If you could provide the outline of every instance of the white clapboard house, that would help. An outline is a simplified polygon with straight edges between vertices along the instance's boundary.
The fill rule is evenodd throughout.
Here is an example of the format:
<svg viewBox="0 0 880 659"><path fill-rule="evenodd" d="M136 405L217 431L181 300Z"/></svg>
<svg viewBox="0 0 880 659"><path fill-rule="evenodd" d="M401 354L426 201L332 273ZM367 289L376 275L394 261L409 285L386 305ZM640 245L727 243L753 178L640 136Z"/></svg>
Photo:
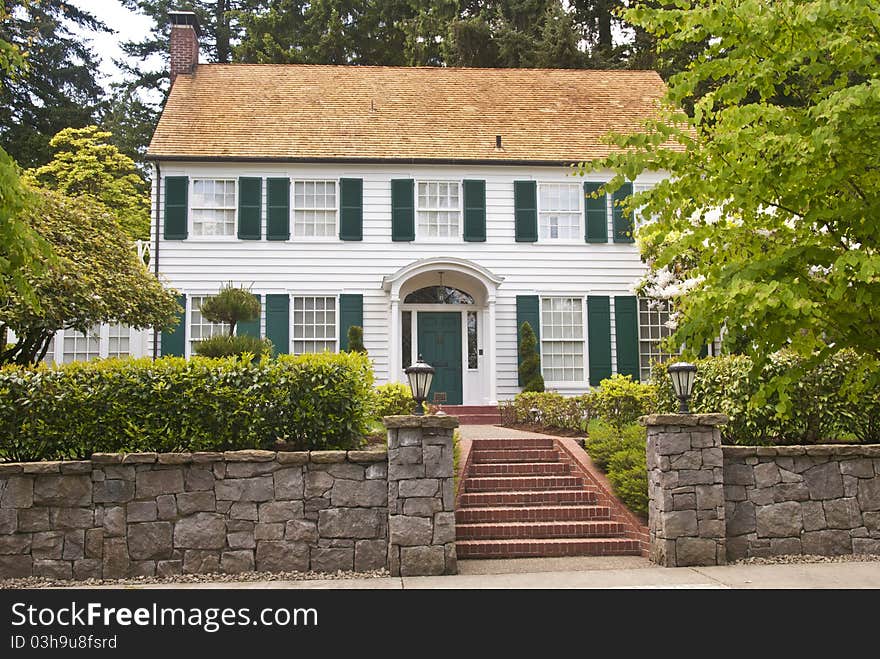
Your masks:
<svg viewBox="0 0 880 659"><path fill-rule="evenodd" d="M227 282L247 286L261 300L261 318L236 330L269 337L280 354L346 350L348 327L362 325L365 345L374 363L377 382L405 381L404 369L420 355L437 369L433 391L449 404L488 405L518 393L517 327L527 320L537 333L546 387L565 393L581 393L615 372L645 378L667 320L632 293L632 286L645 270L632 237L633 221L615 202L630 192L655 183L662 174L645 176L625 185L615 197L589 198L611 173L573 177L572 163L609 153L604 134L635 128L652 113L666 88L656 73L648 71L489 69L231 64L198 64L198 28L190 13L172 14L170 94L147 154L153 165L153 265L163 280L180 291L185 312L175 333L162 333L150 348L155 355L191 355L198 340L225 330L202 319L198 302Z"/></svg>

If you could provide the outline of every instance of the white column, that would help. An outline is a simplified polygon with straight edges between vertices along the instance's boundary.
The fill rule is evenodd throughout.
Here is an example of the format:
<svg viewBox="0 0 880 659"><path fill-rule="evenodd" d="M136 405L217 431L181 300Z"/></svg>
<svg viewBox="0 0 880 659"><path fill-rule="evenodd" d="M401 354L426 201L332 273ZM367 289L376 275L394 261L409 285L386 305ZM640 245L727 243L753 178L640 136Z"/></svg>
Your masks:
<svg viewBox="0 0 880 659"><path fill-rule="evenodd" d="M402 363L400 354L401 338L401 322L399 306L399 299L396 293L392 292L390 308L390 327L388 357L389 382L400 382L400 364Z"/></svg>
<svg viewBox="0 0 880 659"><path fill-rule="evenodd" d="M494 295L488 296L488 309L486 327L484 332L486 351L488 355L489 383L489 404L497 404L497 366L496 343L496 299Z"/></svg>

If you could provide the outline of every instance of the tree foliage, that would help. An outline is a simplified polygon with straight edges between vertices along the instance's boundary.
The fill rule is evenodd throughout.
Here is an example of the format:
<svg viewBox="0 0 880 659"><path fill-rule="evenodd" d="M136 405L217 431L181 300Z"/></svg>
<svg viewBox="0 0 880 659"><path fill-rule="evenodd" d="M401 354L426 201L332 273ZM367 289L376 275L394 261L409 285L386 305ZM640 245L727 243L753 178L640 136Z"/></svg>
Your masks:
<svg viewBox="0 0 880 659"><path fill-rule="evenodd" d="M92 123L94 115L102 100L103 90L96 80L97 62L88 44L75 30L84 29L103 31L107 29L96 17L66 0L12 0L6 2L0 25L0 39L26 55L27 66L0 88L0 144L22 167L33 167L48 162L51 152L49 141L60 130L67 127L81 127Z"/></svg>
<svg viewBox="0 0 880 659"><path fill-rule="evenodd" d="M537 348L537 340L531 325L527 322L523 322L520 328L518 351L520 362L518 369L519 378L522 383L522 392L543 392L545 387L540 365L540 358Z"/></svg>
<svg viewBox="0 0 880 659"><path fill-rule="evenodd" d="M94 126L79 129L69 128L62 130L49 141L54 151L53 159L47 164L28 172L40 185L56 190L70 197L86 196L103 205L106 211L115 216L120 226L131 239L149 239L150 216L150 203L147 185L140 175L133 160L120 152L118 148L110 143L111 134Z"/></svg>
<svg viewBox="0 0 880 659"><path fill-rule="evenodd" d="M366 353L367 351L363 342L363 329L361 326L353 325L348 328L347 337L349 351Z"/></svg>
<svg viewBox="0 0 880 659"><path fill-rule="evenodd" d="M652 270L672 273L688 292L675 300L678 319L672 342L679 346L703 346L721 333L727 346L734 346L751 355L758 370L772 352L786 346L805 358L803 369L846 347L875 358L880 356L880 138L880 16L873 5L859 0L707 0L697 3L678 3L671 9L636 8L625 13L626 18L656 36L660 50L698 49L691 67L669 79L668 107L640 133L613 138L621 150L610 157L581 165L580 172L609 167L617 173L609 190L647 170L666 172L670 176L651 190L631 197L628 206L655 220L639 230L639 242ZM783 414L791 405L783 389L799 374L797 368L772 380L754 398L758 404L772 391L780 391L778 410ZM675 108L693 108L688 114Z"/></svg>
<svg viewBox="0 0 880 659"><path fill-rule="evenodd" d="M200 309L203 316L211 322L228 324L228 335L233 337L238 321L252 321L259 317L261 308L259 300L246 288L236 287L230 283L223 286L218 294L208 297L201 302Z"/></svg>
<svg viewBox="0 0 880 659"><path fill-rule="evenodd" d="M52 190L36 189L30 191L32 201L18 217L53 247L56 259L38 261L40 268L26 263L23 274L39 302L38 306L9 286L0 304L0 331L13 330L17 342L0 350L0 363L30 364L42 358L52 338L59 329L73 329L84 333L97 323L118 322L139 329L151 327L168 330L177 324L176 314L181 311L176 302L175 291L167 289L148 271L114 217L88 197L70 198Z"/></svg>

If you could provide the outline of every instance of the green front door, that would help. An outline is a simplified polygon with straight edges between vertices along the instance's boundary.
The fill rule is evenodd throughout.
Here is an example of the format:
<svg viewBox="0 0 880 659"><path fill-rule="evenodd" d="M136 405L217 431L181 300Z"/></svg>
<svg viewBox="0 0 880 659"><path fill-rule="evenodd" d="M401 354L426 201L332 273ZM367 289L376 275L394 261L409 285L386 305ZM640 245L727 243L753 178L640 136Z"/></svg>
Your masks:
<svg viewBox="0 0 880 659"><path fill-rule="evenodd" d="M434 403L434 393L445 393L445 405L462 405L462 363L461 314L456 312L418 312L418 351L426 362L436 369L429 395L428 403Z"/></svg>

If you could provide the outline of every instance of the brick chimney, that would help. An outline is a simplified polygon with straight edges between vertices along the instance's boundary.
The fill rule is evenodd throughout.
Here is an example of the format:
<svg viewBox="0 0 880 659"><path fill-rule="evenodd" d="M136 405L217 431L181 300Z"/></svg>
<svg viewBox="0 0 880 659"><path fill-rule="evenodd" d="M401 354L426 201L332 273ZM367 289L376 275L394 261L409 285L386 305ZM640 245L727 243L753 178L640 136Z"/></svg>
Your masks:
<svg viewBox="0 0 880 659"><path fill-rule="evenodd" d="M192 73L198 63L199 55L199 45L198 41L199 29L197 18L193 12L175 11L169 13L171 23L170 42L170 77L172 84L178 75Z"/></svg>

